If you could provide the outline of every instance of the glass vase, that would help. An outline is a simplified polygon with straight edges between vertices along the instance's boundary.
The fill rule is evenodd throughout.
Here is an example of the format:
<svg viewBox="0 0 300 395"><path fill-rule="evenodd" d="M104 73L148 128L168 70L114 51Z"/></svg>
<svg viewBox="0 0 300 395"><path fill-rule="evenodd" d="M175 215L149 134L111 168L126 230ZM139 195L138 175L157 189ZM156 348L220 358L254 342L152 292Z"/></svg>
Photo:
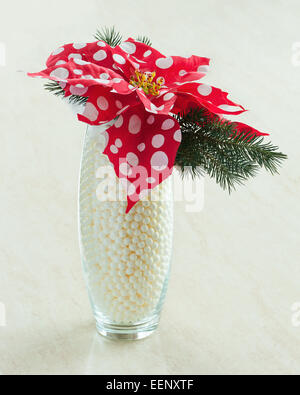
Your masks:
<svg viewBox="0 0 300 395"><path fill-rule="evenodd" d="M81 254L88 291L98 331L105 336L118 339L141 339L154 332L158 325L167 289L171 262L173 234L173 200L172 181L170 177L151 191L151 195L144 198L135 205L129 213L125 214L127 203L125 190L116 176L107 156L103 155L107 139L108 124L103 126L88 126L85 138L81 164L79 199L79 223Z"/></svg>

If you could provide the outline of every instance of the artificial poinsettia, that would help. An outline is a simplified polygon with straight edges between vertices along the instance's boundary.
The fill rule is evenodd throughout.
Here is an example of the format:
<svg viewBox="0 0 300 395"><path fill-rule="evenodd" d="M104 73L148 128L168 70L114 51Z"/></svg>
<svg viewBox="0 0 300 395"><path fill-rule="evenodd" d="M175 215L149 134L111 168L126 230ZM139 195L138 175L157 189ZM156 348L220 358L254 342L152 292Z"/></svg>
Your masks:
<svg viewBox="0 0 300 395"><path fill-rule="evenodd" d="M174 56L166 57L152 47L131 38L114 48L102 41L86 44L68 44L53 52L47 62L47 69L39 73L28 74L33 77L38 76L59 82L66 96L75 95L84 96L88 98L83 115L78 115L79 120L92 125L100 125L116 119L114 125L107 129L107 145L104 152L114 166L116 174L127 188L128 212L147 191L157 186L171 174L181 138L180 126L173 116L194 106L204 107L211 113L222 117L227 114L238 115L245 111L243 107L229 100L228 95L219 89L198 81L206 74L209 64L209 58L194 56L187 58ZM252 131L253 135L264 135L255 129L237 122L235 127L242 132L246 129Z"/></svg>

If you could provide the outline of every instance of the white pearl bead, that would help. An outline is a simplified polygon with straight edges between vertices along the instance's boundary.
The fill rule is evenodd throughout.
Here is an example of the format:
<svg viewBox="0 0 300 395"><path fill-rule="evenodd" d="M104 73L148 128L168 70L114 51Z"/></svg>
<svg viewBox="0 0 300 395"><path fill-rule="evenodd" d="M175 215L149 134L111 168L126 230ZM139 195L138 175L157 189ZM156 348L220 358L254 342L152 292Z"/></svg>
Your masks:
<svg viewBox="0 0 300 395"><path fill-rule="evenodd" d="M141 228L142 232L146 233L148 231L148 227L146 225L142 225Z"/></svg>
<svg viewBox="0 0 300 395"><path fill-rule="evenodd" d="M95 201L95 211L91 217L89 201L87 198L86 233L82 236L94 240L85 252L87 259L86 271L94 303L107 319L118 324L124 324L135 323L146 318L154 312L160 297L165 279L169 269L172 240L171 232L173 224L172 204L163 200L159 202L141 201L136 204L129 214L125 214L126 202L103 202ZM89 169L94 175L94 169L109 164L107 157L97 152L95 163L89 163ZM154 195L165 199L170 192L168 179L154 190ZM116 180L113 172L109 179ZM97 195L91 194L95 200Z"/></svg>

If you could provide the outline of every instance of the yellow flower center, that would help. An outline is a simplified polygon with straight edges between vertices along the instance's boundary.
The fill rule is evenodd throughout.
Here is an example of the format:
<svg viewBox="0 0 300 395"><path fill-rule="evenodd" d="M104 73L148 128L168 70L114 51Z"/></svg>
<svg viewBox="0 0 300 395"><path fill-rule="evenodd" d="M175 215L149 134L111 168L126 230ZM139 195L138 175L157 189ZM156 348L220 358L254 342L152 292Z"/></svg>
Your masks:
<svg viewBox="0 0 300 395"><path fill-rule="evenodd" d="M163 78L158 78L156 82L153 81L157 73L153 72L141 72L137 70L135 70L135 74L131 76L130 80L130 84L136 87L141 88L142 88L145 93L148 94L155 96L158 96L162 85L163 85Z"/></svg>

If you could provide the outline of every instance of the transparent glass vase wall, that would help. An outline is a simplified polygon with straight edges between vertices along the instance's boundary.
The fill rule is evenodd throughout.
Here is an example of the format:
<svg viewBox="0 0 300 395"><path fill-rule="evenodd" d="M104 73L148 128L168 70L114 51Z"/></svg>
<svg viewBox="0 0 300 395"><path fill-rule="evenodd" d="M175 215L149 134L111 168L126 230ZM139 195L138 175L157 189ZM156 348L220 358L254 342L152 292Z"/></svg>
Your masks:
<svg viewBox="0 0 300 395"><path fill-rule="evenodd" d="M129 213L125 214L126 204L126 192L120 185L106 156L102 154L106 143L106 130L107 126L87 127L81 166L79 204L81 254L91 303L99 332L103 335L111 337L130 339L142 338L150 334L157 328L163 303L165 298L170 270L173 234L173 198L171 177L153 190L151 196L139 201Z"/></svg>

